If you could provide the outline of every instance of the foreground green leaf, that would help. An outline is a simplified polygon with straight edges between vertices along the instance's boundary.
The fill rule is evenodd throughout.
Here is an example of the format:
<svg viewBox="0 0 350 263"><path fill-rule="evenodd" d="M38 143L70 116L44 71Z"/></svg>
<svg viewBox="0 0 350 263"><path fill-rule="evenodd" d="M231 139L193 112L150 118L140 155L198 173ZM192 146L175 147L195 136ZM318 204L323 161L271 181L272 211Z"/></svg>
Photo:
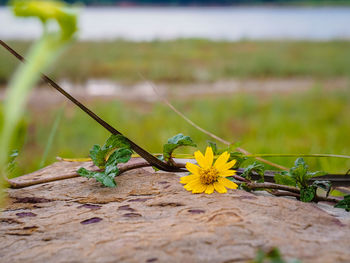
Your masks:
<svg viewBox="0 0 350 263"><path fill-rule="evenodd" d="M165 161L167 162L172 158L172 154L174 150L182 146L190 146L195 147L197 146L192 140L189 136L186 136L180 133L169 139L168 138L168 142L163 146L163 156Z"/></svg>
<svg viewBox="0 0 350 263"><path fill-rule="evenodd" d="M254 162L254 163L250 165L246 168L241 176L250 180L252 175L254 171L255 172L259 174L261 178L259 181L260 182L264 182L264 178L265 166L263 164L256 162Z"/></svg>
<svg viewBox="0 0 350 263"><path fill-rule="evenodd" d="M128 141L124 136L120 135L111 135L102 147L98 145L94 145L92 149L90 151L90 156L93 161L95 165L101 168L104 168L107 162L108 156L112 151L118 148L121 148L130 149L130 145Z"/></svg>
<svg viewBox="0 0 350 263"><path fill-rule="evenodd" d="M94 145L90 151L90 155L95 165L102 169L99 171L90 171L84 168L81 168L77 171L79 175L88 178L94 178L103 185L109 187L117 187L114 179L119 173L118 164L127 162L131 159L132 151L130 148L130 145L127 139L121 135L111 135L106 142L102 147L98 145Z"/></svg>
<svg viewBox="0 0 350 263"><path fill-rule="evenodd" d="M345 197L344 195L344 199L338 202L334 207L338 208L342 208L346 210L348 212L350 212L350 195L346 195Z"/></svg>

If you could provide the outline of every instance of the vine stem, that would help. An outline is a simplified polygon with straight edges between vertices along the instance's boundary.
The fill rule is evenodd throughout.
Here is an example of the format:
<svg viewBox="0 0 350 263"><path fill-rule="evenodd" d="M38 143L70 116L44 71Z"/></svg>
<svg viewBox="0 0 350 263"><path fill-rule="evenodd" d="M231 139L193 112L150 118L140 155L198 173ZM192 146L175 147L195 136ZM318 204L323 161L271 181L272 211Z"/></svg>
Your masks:
<svg viewBox="0 0 350 263"><path fill-rule="evenodd" d="M270 189L274 191L267 191L276 196L293 196L300 200L300 190L295 187L270 183L256 183L249 180L238 175L231 176L236 180L239 185L245 183L246 187L253 190L256 189ZM78 177L80 176L75 172L62 175L56 177L46 178L24 182L16 182L10 179L7 179L8 184L13 188L23 188L39 184L47 183L62 180ZM124 173L131 170L141 168L148 167L152 166L146 161L142 160L135 163L125 164L119 165L119 176ZM326 201L335 203L339 201L338 199L326 197L321 197L316 195L314 201ZM179 168L186 168L185 164L181 163L175 163L174 161L174 165ZM94 167L90 170L97 171L102 171L98 167Z"/></svg>
<svg viewBox="0 0 350 263"><path fill-rule="evenodd" d="M258 183L250 182L245 184L245 186L252 190L255 189L271 189L276 191L267 191L270 193L276 196L292 196L298 198L296 199L300 199L300 189L290 186L282 185L271 183ZM314 199L314 201L318 202L320 201L324 201L336 203L340 201L341 200L335 199L337 198L324 197L316 195ZM238 182L238 184L242 184L244 182ZM282 190L283 191L278 191L278 190Z"/></svg>

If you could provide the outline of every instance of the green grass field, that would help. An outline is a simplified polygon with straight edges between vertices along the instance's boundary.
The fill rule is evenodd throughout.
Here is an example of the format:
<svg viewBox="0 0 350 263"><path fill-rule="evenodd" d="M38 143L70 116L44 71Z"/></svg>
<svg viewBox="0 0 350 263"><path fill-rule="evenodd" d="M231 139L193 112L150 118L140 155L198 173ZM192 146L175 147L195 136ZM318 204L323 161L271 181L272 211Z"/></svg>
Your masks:
<svg viewBox="0 0 350 263"><path fill-rule="evenodd" d="M206 40L187 39L164 42L157 41L136 43L119 40L112 42L81 42L73 44L63 55L51 70L51 75L56 79L64 78L74 82L83 82L90 78L99 78L110 79L125 83L134 83L142 81L138 73L140 73L150 80L157 82L183 83L188 82L204 82L235 78L306 77L322 78L343 77L350 77L350 42L344 41L316 42L255 42L243 41L235 43L229 42L214 42ZM0 82L6 83L18 62L3 49L0 49ZM24 54L30 44L25 42L8 42L15 48Z"/></svg>
<svg viewBox="0 0 350 263"><path fill-rule="evenodd" d="M254 95L234 95L223 97L200 99L193 98L185 101L174 101L175 105L195 122L204 128L231 142L239 142L242 147L254 153L329 153L350 155L350 124L349 120L350 112L350 89L343 91L324 91L320 89L315 89L304 93L283 96L276 94L263 99ZM148 150L156 153L161 152L163 143L170 137L180 132L191 136L201 149L205 149L206 141L212 139L190 126L163 104L148 104L124 103L117 101L105 102L101 100L88 103L92 108L117 128ZM78 109L70 106L65 109L65 116L61 122L48 158L47 163L54 162L55 156L68 157L87 157L89 150L94 143L102 144L109 134ZM46 111L42 113L28 114L29 133L27 133L25 146L20 153L18 174L37 169L46 146L49 132L54 121L57 110ZM350 160L331 158L307 158L308 163L315 169L321 169L331 172L340 172L345 173L350 167ZM269 159L290 167L296 158L281 158L271 158ZM188 153L191 149L178 151Z"/></svg>
<svg viewBox="0 0 350 263"><path fill-rule="evenodd" d="M77 43L67 50L49 74L56 79L65 78L72 81L83 82L90 78L104 78L126 83L134 83L142 81L138 73L153 81L175 83L206 82L236 78L278 78L309 77L317 80L350 77L350 42L244 42L232 43L201 40L178 40L167 42L134 43L122 41L102 43ZM350 103L350 85L345 89L326 89L320 84L312 89L301 92L284 94L272 93L263 96L256 94L237 94L172 100L174 104L197 124L231 142L240 142L240 146L254 153L329 153L350 155ZM178 133L190 135L202 150L206 146L206 141L211 139L186 123L166 106L159 103L144 103L89 100L89 106L133 140L151 152L160 152L166 139ZM69 157L86 157L93 144L102 144L109 134L78 109L68 104L49 153L46 164L53 162L56 156ZM42 157L46 148L51 127L55 120L58 107L39 108L37 104L34 111L29 110L22 125L27 131L18 136L17 147L20 151L16 175L22 174L38 169ZM329 172L346 172L350 167L350 160L323 158L306 158L313 169L322 169ZM17 62L3 50L0 53L0 79L3 83L7 82ZM271 160L290 167L295 158L271 158ZM16 49L23 51L27 49L28 43L10 42ZM188 149L180 152L190 152L192 149Z"/></svg>

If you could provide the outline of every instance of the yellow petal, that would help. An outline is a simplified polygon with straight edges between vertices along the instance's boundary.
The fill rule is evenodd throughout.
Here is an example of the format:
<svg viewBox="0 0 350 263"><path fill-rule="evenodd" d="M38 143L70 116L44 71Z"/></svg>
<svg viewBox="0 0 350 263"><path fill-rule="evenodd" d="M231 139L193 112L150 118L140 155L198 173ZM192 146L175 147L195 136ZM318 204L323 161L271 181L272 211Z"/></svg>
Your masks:
<svg viewBox="0 0 350 263"><path fill-rule="evenodd" d="M227 171L223 171L219 172L219 176L224 177L232 176L232 175L236 174L236 171L234 170L225 170Z"/></svg>
<svg viewBox="0 0 350 263"><path fill-rule="evenodd" d="M235 183L231 181L226 178L219 177L218 180L218 182L222 184L225 187L232 189L237 189L238 185Z"/></svg>
<svg viewBox="0 0 350 263"><path fill-rule="evenodd" d="M222 184L218 182L214 182L214 186L215 190L219 193L226 193L227 191L227 190Z"/></svg>
<svg viewBox="0 0 350 263"><path fill-rule="evenodd" d="M210 194L212 194L214 192L214 188L213 184L209 184L208 186L207 184L207 187L205 191L205 193Z"/></svg>
<svg viewBox="0 0 350 263"><path fill-rule="evenodd" d="M222 166L220 170L219 168L219 172L230 169L231 168L235 165L237 161L235 160L233 160L229 162Z"/></svg>
<svg viewBox="0 0 350 263"><path fill-rule="evenodd" d="M205 160L207 167L205 168L210 168L212 166L213 162L214 156L212 148L208 146L206 149L205 156Z"/></svg>
<svg viewBox="0 0 350 263"><path fill-rule="evenodd" d="M194 179L196 180L193 180L188 183L183 187L188 190L191 189L193 190L198 184L202 184L201 183L199 179Z"/></svg>
<svg viewBox="0 0 350 263"><path fill-rule="evenodd" d="M193 174L194 174L198 175L199 173L199 171L200 167L192 163L188 162L186 164L186 169Z"/></svg>
<svg viewBox="0 0 350 263"><path fill-rule="evenodd" d="M221 154L216 161L214 165L214 167L218 170L220 170L221 167L226 164L226 163L230 156L228 153L229 152L225 152Z"/></svg>
<svg viewBox="0 0 350 263"><path fill-rule="evenodd" d="M189 176L184 176L180 178L180 183L185 184L186 184L194 180L198 179L198 176L196 175L187 175Z"/></svg>
<svg viewBox="0 0 350 263"><path fill-rule="evenodd" d="M201 183L199 184L198 184L193 188L192 193L203 193L206 189L206 185L205 185Z"/></svg>
<svg viewBox="0 0 350 263"><path fill-rule="evenodd" d="M205 158L202 153L199 150L195 152L194 155L197 162L202 168L206 168L207 164L206 166L206 162Z"/></svg>

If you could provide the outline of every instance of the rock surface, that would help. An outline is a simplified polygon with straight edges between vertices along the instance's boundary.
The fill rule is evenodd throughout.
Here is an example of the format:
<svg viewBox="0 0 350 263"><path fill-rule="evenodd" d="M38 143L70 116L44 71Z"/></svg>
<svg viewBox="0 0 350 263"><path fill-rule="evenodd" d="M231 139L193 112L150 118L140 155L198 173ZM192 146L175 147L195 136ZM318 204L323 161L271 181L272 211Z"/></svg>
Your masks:
<svg viewBox="0 0 350 263"><path fill-rule="evenodd" d="M187 192L179 182L179 175L159 172L154 173L144 169L138 169L117 177L118 188L104 188L94 181L83 178L75 178L38 185L20 189L9 189L8 205L0 215L0 262L167 262L246 262L253 259L258 248L268 249L277 246L285 258L298 258L306 262L350 262L350 226L349 217L335 217L337 213L329 214L314 204L307 204L291 199L250 193L239 190L231 190L226 194L194 194ZM79 163L55 163L51 171L58 175L66 173L79 167ZM47 168L46 173L40 172L42 177L51 176Z"/></svg>

